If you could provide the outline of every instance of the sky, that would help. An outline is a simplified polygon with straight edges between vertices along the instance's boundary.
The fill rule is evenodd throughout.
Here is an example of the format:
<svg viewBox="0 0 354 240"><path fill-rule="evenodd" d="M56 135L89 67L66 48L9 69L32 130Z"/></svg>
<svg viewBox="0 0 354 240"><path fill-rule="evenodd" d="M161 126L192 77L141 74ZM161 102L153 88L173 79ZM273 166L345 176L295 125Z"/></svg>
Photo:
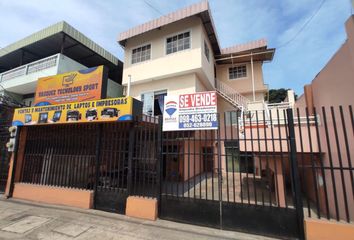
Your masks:
<svg viewBox="0 0 354 240"><path fill-rule="evenodd" d="M324 0L209 0L210 6L221 48L243 43L262 38L268 39L268 48L277 48L273 61L263 65L265 83L269 84L269 88L292 88L299 96L303 91L303 86L311 81L346 40L344 24L351 14L352 10L350 0L325 0L321 8L301 32L303 26L319 7ZM18 0L14 1L6 0L0 0L1 17L0 26L0 47L4 47L48 26L64 20L81 32L122 60L124 55L123 49L117 43L118 34L135 26L199 1L197 0L74 0Z"/></svg>

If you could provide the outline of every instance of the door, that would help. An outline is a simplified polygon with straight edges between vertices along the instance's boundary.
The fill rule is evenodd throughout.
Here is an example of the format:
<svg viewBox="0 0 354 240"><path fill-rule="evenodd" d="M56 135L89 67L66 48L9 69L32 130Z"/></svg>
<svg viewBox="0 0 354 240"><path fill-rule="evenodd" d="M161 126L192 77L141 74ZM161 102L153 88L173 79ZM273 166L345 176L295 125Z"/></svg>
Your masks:
<svg viewBox="0 0 354 240"><path fill-rule="evenodd" d="M141 95L141 99L143 103L143 114L149 115L150 116L154 116L154 92L146 92Z"/></svg>

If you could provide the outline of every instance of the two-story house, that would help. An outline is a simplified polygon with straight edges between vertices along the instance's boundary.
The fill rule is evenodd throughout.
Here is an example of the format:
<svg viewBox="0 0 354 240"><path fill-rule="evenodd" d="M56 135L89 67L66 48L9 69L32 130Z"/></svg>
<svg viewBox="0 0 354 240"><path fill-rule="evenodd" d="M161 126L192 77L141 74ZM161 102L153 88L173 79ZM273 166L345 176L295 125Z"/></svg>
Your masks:
<svg viewBox="0 0 354 240"><path fill-rule="evenodd" d="M8 128L11 124L13 109L17 106L34 106L34 97L37 85L38 78L61 74L68 72L81 70L102 65L104 65L108 71L108 81L105 95L108 97L117 97L122 95L121 79L122 75L122 65L124 64L113 55L80 32L65 22L60 22L30 35L5 47L0 49L0 116L1 120L0 129L0 192L4 191L7 178L9 160L10 156L7 152L5 145L9 137Z"/></svg>
<svg viewBox="0 0 354 240"><path fill-rule="evenodd" d="M118 42L124 48L125 54L123 72L123 86L131 82L130 95L144 102L144 113L152 115L161 115L164 96L169 94L173 95L177 94L216 90L219 94L218 109L220 113L237 108L246 108L249 102L263 102L265 94L268 90L267 86L264 82L262 67L263 63L273 59L275 49L268 49L266 39L259 40L226 48L221 48L209 6L208 1L203 1L129 29L119 34Z"/></svg>

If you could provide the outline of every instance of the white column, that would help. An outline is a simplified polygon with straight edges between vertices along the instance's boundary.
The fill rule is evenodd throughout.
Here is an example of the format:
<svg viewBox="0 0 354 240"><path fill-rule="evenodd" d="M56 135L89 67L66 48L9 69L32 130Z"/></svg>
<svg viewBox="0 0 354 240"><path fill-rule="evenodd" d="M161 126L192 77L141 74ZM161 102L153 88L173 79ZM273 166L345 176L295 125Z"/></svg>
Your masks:
<svg viewBox="0 0 354 240"><path fill-rule="evenodd" d="M126 96L130 96L131 81L131 75L128 75L128 79L127 92Z"/></svg>
<svg viewBox="0 0 354 240"><path fill-rule="evenodd" d="M251 52L251 68L252 84L253 100L254 101L256 101L255 94L255 86L254 71L253 59L253 55Z"/></svg>

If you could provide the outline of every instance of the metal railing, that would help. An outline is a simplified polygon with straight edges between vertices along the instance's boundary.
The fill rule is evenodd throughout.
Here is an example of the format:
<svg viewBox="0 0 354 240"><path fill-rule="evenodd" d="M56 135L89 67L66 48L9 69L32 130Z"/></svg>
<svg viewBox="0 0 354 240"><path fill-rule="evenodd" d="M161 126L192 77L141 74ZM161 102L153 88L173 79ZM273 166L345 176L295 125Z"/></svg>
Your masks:
<svg viewBox="0 0 354 240"><path fill-rule="evenodd" d="M283 102L279 103L268 103L267 105L268 109L285 109L292 108L291 104L288 102Z"/></svg>
<svg viewBox="0 0 354 240"><path fill-rule="evenodd" d="M231 87L226 84L222 82L217 80L216 83L216 88L215 88L218 93L233 105L236 107L241 108L247 109L247 104L249 101L248 99Z"/></svg>
<svg viewBox="0 0 354 240"><path fill-rule="evenodd" d="M255 223L276 228L281 224L289 224L284 234L291 230L294 224L286 221L305 211L307 217L334 219L338 221L352 222L354 217L354 170L353 166L354 152L354 122L352 106L340 106L301 111L292 109L270 111L269 123L264 113L255 112L255 121L238 111L226 113L215 130L207 130L168 132L161 132L161 122L152 117L143 117L131 123L117 123L103 124L100 135L98 124L51 126L29 126L20 182L36 184L92 189L96 188L103 191L115 191L123 188L129 194L144 196L158 196L159 190L163 216L181 220L184 216L189 222L208 221L214 218L217 223L219 217L220 203L225 209L224 222L250 228L247 221L243 224L232 220L236 217L227 213L240 214L245 211L253 211L242 219L257 215L266 221ZM268 219L282 220L279 214L284 214L284 222L273 222ZM200 218L192 219L198 213L203 214ZM294 186L300 187L299 192ZM206 211L209 217L203 215Z"/></svg>
<svg viewBox="0 0 354 240"><path fill-rule="evenodd" d="M266 111L268 110L249 111L244 113L246 117L246 121L243 121L242 116L239 119L239 124L243 125L246 127L251 124L255 124L261 120L267 125L283 125L287 124L286 112L285 109L279 110L281 109L275 109ZM317 123L321 126L321 117L318 113L316 116L312 115L307 116L309 117L301 116L299 117L295 116L293 120L295 125L302 125L307 124L308 120L311 125L315 124L315 119L317 119ZM256 113L258 113L258 120L256 117ZM263 118L264 115L264 120Z"/></svg>
<svg viewBox="0 0 354 240"><path fill-rule="evenodd" d="M0 82L3 82L8 81L12 79L30 74L50 68L56 66L58 62L59 54L57 54L52 56L21 66L16 68L5 72L1 74L0 75Z"/></svg>
<svg viewBox="0 0 354 240"><path fill-rule="evenodd" d="M32 126L27 128L26 146L20 182L31 184L93 190L101 192L124 192L135 195L152 197L157 195L157 178L158 156L156 147L158 142L158 118L144 115L135 117L133 122L109 123L90 124L76 125L72 124L52 126Z"/></svg>

